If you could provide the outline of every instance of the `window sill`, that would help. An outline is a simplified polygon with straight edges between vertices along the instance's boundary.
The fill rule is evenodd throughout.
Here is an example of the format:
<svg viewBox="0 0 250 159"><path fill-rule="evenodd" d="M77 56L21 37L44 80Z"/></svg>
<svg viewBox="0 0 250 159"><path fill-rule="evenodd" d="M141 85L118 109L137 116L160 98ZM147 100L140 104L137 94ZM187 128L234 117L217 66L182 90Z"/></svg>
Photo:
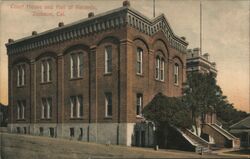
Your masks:
<svg viewBox="0 0 250 159"><path fill-rule="evenodd" d="M103 76L111 76L112 74L112 72L108 72L103 74L105 75Z"/></svg>
<svg viewBox="0 0 250 159"><path fill-rule="evenodd" d="M72 118L71 116L70 120L83 120L85 118L81 117L74 117Z"/></svg>
<svg viewBox="0 0 250 159"><path fill-rule="evenodd" d="M136 118L138 119L142 119L145 118L141 115L136 115Z"/></svg>
<svg viewBox="0 0 250 159"><path fill-rule="evenodd" d="M143 73L136 73L137 76L144 77Z"/></svg>
<svg viewBox="0 0 250 159"><path fill-rule="evenodd" d="M17 86L17 88L22 88L26 86L24 85L19 85L21 86Z"/></svg>
<svg viewBox="0 0 250 159"><path fill-rule="evenodd" d="M26 121L26 119L18 119L15 121Z"/></svg>
<svg viewBox="0 0 250 159"><path fill-rule="evenodd" d="M40 82L41 85L51 84L52 82L53 81L50 81L46 82Z"/></svg>
<svg viewBox="0 0 250 159"><path fill-rule="evenodd" d="M165 80L155 79L155 81L165 83Z"/></svg>
<svg viewBox="0 0 250 159"><path fill-rule="evenodd" d="M70 81L79 80L83 79L83 77L73 77L75 78L70 78Z"/></svg>
<svg viewBox="0 0 250 159"><path fill-rule="evenodd" d="M53 119L51 118L41 118L41 120L46 121Z"/></svg>
<svg viewBox="0 0 250 159"><path fill-rule="evenodd" d="M112 116L105 116L104 119L112 119Z"/></svg>

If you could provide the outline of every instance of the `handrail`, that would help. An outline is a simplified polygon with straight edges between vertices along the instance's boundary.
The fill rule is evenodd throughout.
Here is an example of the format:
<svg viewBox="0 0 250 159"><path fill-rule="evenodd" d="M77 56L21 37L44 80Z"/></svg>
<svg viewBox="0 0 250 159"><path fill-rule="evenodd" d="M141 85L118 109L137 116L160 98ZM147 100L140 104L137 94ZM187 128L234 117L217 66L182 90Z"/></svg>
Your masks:
<svg viewBox="0 0 250 159"><path fill-rule="evenodd" d="M235 139L237 139L237 137L236 137L224 129L220 127L218 127L215 123L214 126L215 126L225 133L231 137Z"/></svg>

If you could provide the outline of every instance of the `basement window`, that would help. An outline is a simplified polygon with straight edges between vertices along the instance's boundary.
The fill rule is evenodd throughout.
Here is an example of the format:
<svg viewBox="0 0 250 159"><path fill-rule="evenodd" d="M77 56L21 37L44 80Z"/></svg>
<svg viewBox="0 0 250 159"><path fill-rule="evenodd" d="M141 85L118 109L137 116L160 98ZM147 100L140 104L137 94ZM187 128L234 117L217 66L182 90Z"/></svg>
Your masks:
<svg viewBox="0 0 250 159"><path fill-rule="evenodd" d="M70 128L70 137L72 137L73 138L75 134L74 132L74 128Z"/></svg>
<svg viewBox="0 0 250 159"><path fill-rule="evenodd" d="M42 136L43 136L44 129L42 128L44 127L40 127L39 130L39 135Z"/></svg>

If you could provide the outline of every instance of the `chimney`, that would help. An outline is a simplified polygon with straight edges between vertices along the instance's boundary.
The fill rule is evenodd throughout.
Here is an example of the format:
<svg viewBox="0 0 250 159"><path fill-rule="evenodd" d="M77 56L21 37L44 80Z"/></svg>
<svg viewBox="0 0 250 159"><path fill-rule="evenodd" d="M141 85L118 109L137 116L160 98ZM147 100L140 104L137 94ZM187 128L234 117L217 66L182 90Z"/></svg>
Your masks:
<svg viewBox="0 0 250 159"><path fill-rule="evenodd" d="M185 41L186 41L186 37L182 36L181 39Z"/></svg>
<svg viewBox="0 0 250 159"><path fill-rule="evenodd" d="M209 60L209 55L210 54L206 53L202 56L207 60Z"/></svg>
<svg viewBox="0 0 250 159"><path fill-rule="evenodd" d="M64 26L64 23L63 22L59 22L58 25L58 27L60 27Z"/></svg>
<svg viewBox="0 0 250 159"><path fill-rule="evenodd" d="M8 39L8 43L10 43L14 42L14 39L10 39L12 38Z"/></svg>
<svg viewBox="0 0 250 159"><path fill-rule="evenodd" d="M91 13L88 13L88 18L94 17L94 13L93 12L89 12Z"/></svg>
<svg viewBox="0 0 250 159"><path fill-rule="evenodd" d="M123 0L123 7L130 7L130 1L129 0L125 0L124 2Z"/></svg>
<svg viewBox="0 0 250 159"><path fill-rule="evenodd" d="M37 31L32 31L32 35L37 35Z"/></svg>

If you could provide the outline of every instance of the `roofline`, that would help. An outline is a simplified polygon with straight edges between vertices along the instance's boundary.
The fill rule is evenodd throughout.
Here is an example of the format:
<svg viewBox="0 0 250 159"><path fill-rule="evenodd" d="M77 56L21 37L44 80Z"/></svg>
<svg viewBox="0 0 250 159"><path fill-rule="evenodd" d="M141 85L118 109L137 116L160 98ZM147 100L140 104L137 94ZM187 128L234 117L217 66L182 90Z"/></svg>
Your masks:
<svg viewBox="0 0 250 159"><path fill-rule="evenodd" d="M173 38L177 40L185 45L188 45L189 43L181 38L175 34L168 21L164 14L160 14L160 15L156 17L151 19L147 17L138 11L131 7L127 6L124 6L114 9L101 13L98 14L92 17L87 17L81 20L67 24L63 26L47 30L37 34L38 35L33 35L27 36L23 38L15 40L14 41L10 43L5 43L6 47L28 40L35 38L40 37L49 33L54 33L52 32L58 31L69 28L69 27L77 25L91 20L95 19L112 14L125 10L131 11L132 12L138 15L150 23L153 24L162 18L164 18L169 27L170 30L173 35Z"/></svg>
<svg viewBox="0 0 250 159"><path fill-rule="evenodd" d="M236 125L248 119L249 117L250 119L250 114L249 116L245 118L234 124L229 127L230 128L231 128Z"/></svg>

